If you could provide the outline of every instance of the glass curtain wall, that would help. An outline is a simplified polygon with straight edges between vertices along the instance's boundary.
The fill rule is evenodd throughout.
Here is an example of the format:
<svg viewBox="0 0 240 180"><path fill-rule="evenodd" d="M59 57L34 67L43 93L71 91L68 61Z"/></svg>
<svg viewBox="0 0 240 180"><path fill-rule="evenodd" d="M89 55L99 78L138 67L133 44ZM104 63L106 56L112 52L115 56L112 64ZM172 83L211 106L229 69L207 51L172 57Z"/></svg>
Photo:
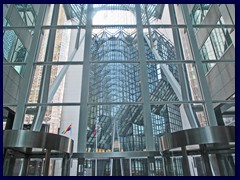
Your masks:
<svg viewBox="0 0 240 180"><path fill-rule="evenodd" d="M19 89L20 98L16 97L14 101L10 100L7 93L7 80L4 80L5 94L4 107L13 107L16 112L13 128L20 129L27 125L31 130L40 131L43 123L49 125L49 132L65 136L74 139L74 156L70 170L70 175L108 176L115 175L128 175L132 176L149 175L171 175L178 176L185 175L183 155L178 150L169 152L167 157L161 156L159 138L166 134L183 130L211 126L235 124L235 70L235 58L232 33L235 29L234 23L230 24L221 14L218 6L209 4L181 5L165 4L74 4L48 5L43 9L44 5L17 4L5 6L10 8L21 24L17 24L10 16L10 11L5 15L3 23L4 76L13 77L6 69L11 68L15 69L22 80L21 86L26 85L26 89ZM188 155L188 163L191 168L190 175L207 175L203 157L199 155ZM50 174L55 175L60 174L62 162L52 159ZM216 155L209 155L214 176L222 173L214 167L224 162L215 162ZM233 156L228 154L220 157L227 163ZM214 21L209 21L210 17L214 11L218 12L217 16ZM145 156L143 152L156 152L157 156ZM116 151L126 158L112 158ZM101 157L100 153L109 153L109 157ZM132 152L140 153L139 157L131 156ZM79 158L81 153L84 153L84 158ZM219 85L213 82L221 82Z"/></svg>

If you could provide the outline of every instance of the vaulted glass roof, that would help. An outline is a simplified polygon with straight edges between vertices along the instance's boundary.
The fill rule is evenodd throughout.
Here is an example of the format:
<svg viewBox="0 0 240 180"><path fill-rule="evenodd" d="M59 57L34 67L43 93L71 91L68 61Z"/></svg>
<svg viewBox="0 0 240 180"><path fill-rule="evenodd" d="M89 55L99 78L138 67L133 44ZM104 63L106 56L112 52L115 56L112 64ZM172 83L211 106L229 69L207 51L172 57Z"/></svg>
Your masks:
<svg viewBox="0 0 240 180"><path fill-rule="evenodd" d="M68 19L73 19L82 25L84 25L86 21L86 15L87 5L85 4L64 4L64 8L67 15ZM123 13L125 11L129 11L135 14L135 5L133 4L94 4L93 6L95 14L96 13L99 11L119 11L119 13ZM161 4L142 4L141 6L142 14L142 18L143 24L147 24L148 23L147 21L148 17L150 22L159 17L159 10L165 5Z"/></svg>

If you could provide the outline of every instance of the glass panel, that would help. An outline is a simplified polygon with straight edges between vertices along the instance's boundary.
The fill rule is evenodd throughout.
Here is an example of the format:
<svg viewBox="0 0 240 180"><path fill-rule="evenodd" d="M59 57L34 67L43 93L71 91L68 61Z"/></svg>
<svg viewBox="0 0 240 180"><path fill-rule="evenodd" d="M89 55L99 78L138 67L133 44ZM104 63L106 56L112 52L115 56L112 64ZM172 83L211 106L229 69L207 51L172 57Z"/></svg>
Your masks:
<svg viewBox="0 0 240 180"><path fill-rule="evenodd" d="M50 161L49 168L50 166L49 175L50 176L61 176L62 170L62 158L51 158Z"/></svg>
<svg viewBox="0 0 240 180"><path fill-rule="evenodd" d="M30 103L37 103L39 98L40 98L40 94L39 94L41 82L42 80L43 66L36 66L35 69L35 71L33 75L33 80L31 86L30 93L28 101Z"/></svg>
<svg viewBox="0 0 240 180"><path fill-rule="evenodd" d="M53 50L54 50L53 54L53 58L52 61L67 61L68 59L68 54L73 53L71 52L73 51L69 52L70 50L68 49L73 49L74 45L75 47L75 40L70 47L70 38L71 30L69 29L57 29L56 32L55 40ZM50 30L46 29L48 30L43 30L42 37L41 35L40 47L38 55L37 61L46 61L45 59L46 57L47 45L49 41L49 38ZM52 47L47 47L50 48ZM52 60L47 60L50 61Z"/></svg>
<svg viewBox="0 0 240 180"><path fill-rule="evenodd" d="M141 95L139 73L139 64L131 64L113 63L101 64L91 64L90 70L89 97L89 102L99 103L102 102L130 102L141 101Z"/></svg>
<svg viewBox="0 0 240 180"><path fill-rule="evenodd" d="M155 168L156 166L155 172L155 176L164 176L164 166L163 168L164 164L163 166L163 161L162 157L155 157Z"/></svg>
<svg viewBox="0 0 240 180"><path fill-rule="evenodd" d="M73 102L80 102L80 94L82 75L82 65L51 65L50 83L49 86L49 97L48 102L54 103ZM31 103L36 103L39 101L40 95L41 85L44 67L44 66L40 65L37 65L36 67L32 85L28 102ZM48 66L50 65L45 65L45 68ZM71 79L71 81L68 80Z"/></svg>
<svg viewBox="0 0 240 180"><path fill-rule="evenodd" d="M27 176L43 176L43 168L44 160L39 158L31 158L28 166L28 171Z"/></svg>
<svg viewBox="0 0 240 180"><path fill-rule="evenodd" d="M29 44L27 43L30 43L31 39L30 35L25 38L26 39L20 38L15 34L17 33L22 33L26 35L26 30L20 30L16 31L12 30L5 30L3 34L3 48L4 60L8 62L25 62L27 57L29 48ZM13 65L14 69L20 74L23 74L24 68L24 66L20 65Z"/></svg>
<svg viewBox="0 0 240 180"><path fill-rule="evenodd" d="M230 32L232 32L232 30L228 28L222 28L218 27L220 28L212 28L214 29L208 28L199 28L198 32L196 34L197 43L200 48L199 49L203 59L207 60L222 59L234 59L235 57L234 50L231 48L235 49L232 45L232 38L231 40ZM229 57L229 55L226 55L230 53L232 57ZM219 21L216 23L220 25L220 22Z"/></svg>
<svg viewBox="0 0 240 180"><path fill-rule="evenodd" d="M192 10L191 15L192 20L192 24L201 24L206 16L208 11L210 7L210 4L195 4Z"/></svg>
<svg viewBox="0 0 240 180"><path fill-rule="evenodd" d="M44 21L43 25L50 25L51 23L53 12L54 4L49 4L47 7L47 11L46 12Z"/></svg>
<svg viewBox="0 0 240 180"><path fill-rule="evenodd" d="M17 40L17 37L14 31L15 30L5 30L3 33L3 51L4 57L7 61L11 62L12 56L13 53L15 49L15 45Z"/></svg>
<svg viewBox="0 0 240 180"><path fill-rule="evenodd" d="M35 26L37 15L37 14L32 4L16 4L15 6L26 26Z"/></svg>
<svg viewBox="0 0 240 180"><path fill-rule="evenodd" d="M215 154L208 154L208 155L212 169L213 174L216 176L235 176L235 153L233 155L232 152L233 151L235 152L235 150L228 148L224 148L226 149L228 149L224 151L226 152L220 150L216 150L217 153Z"/></svg>
<svg viewBox="0 0 240 180"><path fill-rule="evenodd" d="M190 43L186 32L186 29L182 28L176 28L178 33L180 34L180 39L179 43L180 47L180 52L179 52L181 59L177 59L175 46L177 46L176 42L174 42L173 33L174 28L156 28L154 27L149 30L148 28L144 28L144 34L147 36L144 36L145 48L146 59L147 61L151 61L156 60L154 61L161 60L172 60L170 61L177 60L177 61L184 60L193 60ZM148 35L151 34L151 36Z"/></svg>
<svg viewBox="0 0 240 180"><path fill-rule="evenodd" d="M64 10L65 8L69 9L69 12L71 13L66 13L66 10L65 12L67 17L72 19L72 23L75 24L80 25L78 24L82 25L86 25L86 21L87 9L87 4L63 4Z"/></svg>
<svg viewBox="0 0 240 180"><path fill-rule="evenodd" d="M89 115L87 131L88 131L87 136L87 152L96 152L127 151L142 151L146 148L145 143L144 128L142 106L140 105L120 105L114 104L116 105L103 105L89 106ZM97 144L97 149L95 148Z"/></svg>
<svg viewBox="0 0 240 180"><path fill-rule="evenodd" d="M186 103L182 104L182 103L177 104L169 103L162 103L164 104L159 103L155 103L151 105L151 107L153 132L155 140L155 145L156 149L159 149L159 137L167 133L171 133L185 129L189 129L195 126L203 127L208 125L207 117L205 113L205 108L203 104L201 103Z"/></svg>
<svg viewBox="0 0 240 180"><path fill-rule="evenodd" d="M184 100L200 100L204 99L202 98L200 86L194 64L189 63L185 64L175 64L171 63L167 64L157 64L153 63L147 65L148 77L149 88L150 96L150 100L153 101L178 101L183 98L182 94L183 93L179 92L184 90L187 93L188 99L185 98ZM179 72L182 72L183 70L183 74L185 77L185 85L184 83L180 81Z"/></svg>
<svg viewBox="0 0 240 180"><path fill-rule="evenodd" d="M9 167L12 168L13 168L13 176L20 176L21 175L21 171L23 164L24 159L23 158L19 158L15 160L14 167Z"/></svg>
<svg viewBox="0 0 240 180"><path fill-rule="evenodd" d="M109 28L100 31L96 29L93 30L92 40L91 53L91 60L94 61L134 61L138 60L137 40L136 29L120 29L122 30L114 29L109 29Z"/></svg>
<svg viewBox="0 0 240 180"><path fill-rule="evenodd" d="M224 33L223 29L219 29L220 28L216 29L213 29L210 35L210 37L212 41L214 49L215 49L217 58L220 58L222 55L226 50L229 45L226 40L225 36L227 36ZM228 36L229 38L229 33ZM230 41L229 43L231 43Z"/></svg>
<svg viewBox="0 0 240 180"><path fill-rule="evenodd" d="M205 164L204 166L204 161L201 155L190 155L189 157L188 155L189 165L189 166L191 170L191 174L194 176L204 176L206 175Z"/></svg>
<svg viewBox="0 0 240 180"><path fill-rule="evenodd" d="M147 159L145 158L133 158L135 159L131 159L131 172L132 176L146 176L148 175L147 166Z"/></svg>
<svg viewBox="0 0 240 180"><path fill-rule="evenodd" d="M209 36L200 50L200 53L203 59L206 60L215 60L217 59L216 56L213 46L212 42L210 38Z"/></svg>
<svg viewBox="0 0 240 180"><path fill-rule="evenodd" d="M230 98L228 102L222 103L224 102L219 101L219 103L213 103L216 117L219 125L231 126L235 126L235 108L235 100L233 103Z"/></svg>
<svg viewBox="0 0 240 180"><path fill-rule="evenodd" d="M172 150L168 152L167 151L164 155L162 159L164 161L163 165L164 163L164 175L167 176L183 176L183 166L182 162L183 160L182 156L177 155L179 151L180 150Z"/></svg>
<svg viewBox="0 0 240 180"><path fill-rule="evenodd" d="M35 106L29 106L27 107L26 108L26 112L24 118L24 124L26 129L30 129L31 127L31 125L33 121L35 115L34 115L37 109L37 107Z"/></svg>
<svg viewBox="0 0 240 180"><path fill-rule="evenodd" d="M42 30L41 41L40 39L39 48L39 52L38 56L37 56L35 61L44 61L45 59L47 45L49 37L49 32L51 31L47 30Z"/></svg>
<svg viewBox="0 0 240 180"><path fill-rule="evenodd" d="M208 125L208 123L205 112L205 109L203 105L203 104L198 103L190 104L159 104L155 103L157 104L151 105L152 127L153 127L153 135L155 143L155 147L158 151L160 147L159 142L159 138L165 134L192 128L195 126L204 127Z"/></svg>
<svg viewBox="0 0 240 180"><path fill-rule="evenodd" d="M109 159L86 159L84 165L83 176L110 176L112 168L112 165L110 157Z"/></svg>
<svg viewBox="0 0 240 180"><path fill-rule="evenodd" d="M73 159L72 157L70 165L70 176L76 176L77 172L78 163L78 159Z"/></svg>
<svg viewBox="0 0 240 180"><path fill-rule="evenodd" d="M126 5L118 4L98 4L94 5L94 10L93 25L129 25L136 24L136 19L134 14L135 10L135 5L131 4L124 4Z"/></svg>
<svg viewBox="0 0 240 180"><path fill-rule="evenodd" d="M169 25L171 24L169 9L169 5L167 4L142 4L141 7L142 19L143 25L166 25L164 24ZM184 24L183 20L182 22L181 19L182 15L179 8L176 4L173 4L175 11L175 12L177 15L177 20L178 24Z"/></svg>
<svg viewBox="0 0 240 180"><path fill-rule="evenodd" d="M72 21L71 20L67 18L66 11L64 10L64 6L67 6L67 3L66 5L64 4L60 4L59 12L57 25L72 25Z"/></svg>
<svg viewBox="0 0 240 180"><path fill-rule="evenodd" d="M30 129L34 118L36 118L39 113L38 109L40 109L40 111L44 113L43 116L43 120L42 124L41 131L47 132L55 134L60 134L60 135L68 137L74 140L75 143L73 152L74 151L75 153L77 150L78 136L78 128L79 110L80 106L46 106L46 111L43 107L45 106L27 106L24 121L24 125L25 129Z"/></svg>
<svg viewBox="0 0 240 180"><path fill-rule="evenodd" d="M149 31L146 30L148 29L144 29L146 36L144 39L145 45L145 51L147 60L175 60L176 58L174 44L173 42L171 29L152 29L152 30L150 34L152 35L149 38ZM160 56L156 56L156 52L158 55ZM150 48L152 46L155 48Z"/></svg>
<svg viewBox="0 0 240 180"><path fill-rule="evenodd" d="M71 30L69 29L57 29L56 32L54 47L53 57L52 61L70 61L68 58L70 55L72 49L75 49L70 46L70 40ZM74 42L73 45L75 45L75 42L73 41Z"/></svg>

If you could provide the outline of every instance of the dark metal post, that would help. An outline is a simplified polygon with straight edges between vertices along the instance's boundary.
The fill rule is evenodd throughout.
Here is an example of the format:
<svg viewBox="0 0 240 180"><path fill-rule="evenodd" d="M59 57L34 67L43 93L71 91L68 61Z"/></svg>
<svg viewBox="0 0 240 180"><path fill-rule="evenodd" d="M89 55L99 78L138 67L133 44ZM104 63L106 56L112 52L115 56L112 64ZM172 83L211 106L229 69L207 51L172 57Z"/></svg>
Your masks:
<svg viewBox="0 0 240 180"><path fill-rule="evenodd" d="M51 154L51 150L48 150L47 148L45 157L44 170L44 176L48 176L49 170L50 158Z"/></svg>
<svg viewBox="0 0 240 180"><path fill-rule="evenodd" d="M211 169L209 158L207 151L206 144L200 144L199 147L200 145L200 149L201 155L203 159L205 167L206 173L207 176L211 176L213 175Z"/></svg>
<svg viewBox="0 0 240 180"><path fill-rule="evenodd" d="M181 147L182 153L182 160L183 174L185 176L191 176L189 165L189 163L187 155L186 146L182 146L184 147Z"/></svg>
<svg viewBox="0 0 240 180"><path fill-rule="evenodd" d="M62 161L62 176L69 176L70 174L70 158L69 154L65 154Z"/></svg>

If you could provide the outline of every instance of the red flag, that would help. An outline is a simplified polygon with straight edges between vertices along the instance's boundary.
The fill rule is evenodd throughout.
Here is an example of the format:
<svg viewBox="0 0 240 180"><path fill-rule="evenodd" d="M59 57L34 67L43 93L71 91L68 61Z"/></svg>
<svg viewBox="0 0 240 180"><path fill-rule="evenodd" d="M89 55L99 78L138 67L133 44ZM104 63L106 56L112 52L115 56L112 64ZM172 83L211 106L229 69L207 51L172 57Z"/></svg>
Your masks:
<svg viewBox="0 0 240 180"><path fill-rule="evenodd" d="M93 133L92 133L94 137L96 134L96 128L95 126Z"/></svg>
<svg viewBox="0 0 240 180"><path fill-rule="evenodd" d="M71 130L71 128L72 124L70 124L66 129L63 134L67 134L66 133Z"/></svg>

